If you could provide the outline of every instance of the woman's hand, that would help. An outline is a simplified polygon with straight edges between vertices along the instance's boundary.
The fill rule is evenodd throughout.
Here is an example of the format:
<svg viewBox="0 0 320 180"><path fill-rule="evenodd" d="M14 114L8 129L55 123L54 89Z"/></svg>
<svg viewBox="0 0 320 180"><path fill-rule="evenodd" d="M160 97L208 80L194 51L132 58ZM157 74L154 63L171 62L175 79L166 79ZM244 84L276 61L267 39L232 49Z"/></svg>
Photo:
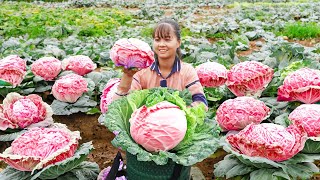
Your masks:
<svg viewBox="0 0 320 180"><path fill-rule="evenodd" d="M121 78L120 84L118 86L118 94L127 94L131 87L131 85L133 78L134 74L140 70L138 68L128 69L124 68L123 70L123 74Z"/></svg>
<svg viewBox="0 0 320 180"><path fill-rule="evenodd" d="M191 103L191 107L196 106L204 102L199 101L196 101ZM205 108L206 113L208 111L208 107L205 105L204 104Z"/></svg>
<svg viewBox="0 0 320 180"><path fill-rule="evenodd" d="M122 75L125 75L129 77L133 77L134 74L140 70L141 69L136 68L128 69L124 68L123 71L124 74Z"/></svg>

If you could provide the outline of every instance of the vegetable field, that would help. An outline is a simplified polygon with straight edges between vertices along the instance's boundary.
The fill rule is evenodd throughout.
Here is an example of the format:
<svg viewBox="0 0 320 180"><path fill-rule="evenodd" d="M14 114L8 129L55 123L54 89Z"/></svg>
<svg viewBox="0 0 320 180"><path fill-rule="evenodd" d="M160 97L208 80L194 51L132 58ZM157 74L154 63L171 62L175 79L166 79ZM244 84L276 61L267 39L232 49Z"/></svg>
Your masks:
<svg viewBox="0 0 320 180"><path fill-rule="evenodd" d="M201 179L316 179L320 177L320 138L320 0L265 0L261 1L249 0L196 0L192 1L174 0L144 1L140 0L124 1L96 0L42 1L0 1L0 179L96 179L100 171L112 165L119 148L125 158L125 150L135 154L139 157L164 165L170 158L181 165L198 167L204 175ZM181 27L183 61L196 68L208 102L208 110L203 117L204 111L199 107L190 107L191 97L187 91L176 92L172 90L156 89L133 93L109 105L110 98L109 92L114 93L123 69L116 67L109 54L116 41L123 38L138 38L152 47L152 31L157 22L165 17L175 19ZM166 151L159 153L149 153L146 149L145 139L137 145L128 131L129 118L133 112L150 107L163 101L168 101L163 104L173 109L180 108L186 117L185 127L174 127L186 133L173 147L173 151ZM70 144L49 145L53 148L63 147L64 151L60 155L48 157L34 149L28 153L17 151L23 147L18 143L26 140L14 140L22 137L31 142L36 140L23 133L36 126L64 129L47 131ZM16 156L11 156L11 151L4 150L11 146L14 153L22 153L19 160L32 155L32 160L28 159L29 165L12 163ZM38 143L39 147L49 147L48 143ZM76 135L79 130L81 138ZM40 162L39 157L46 159Z"/></svg>

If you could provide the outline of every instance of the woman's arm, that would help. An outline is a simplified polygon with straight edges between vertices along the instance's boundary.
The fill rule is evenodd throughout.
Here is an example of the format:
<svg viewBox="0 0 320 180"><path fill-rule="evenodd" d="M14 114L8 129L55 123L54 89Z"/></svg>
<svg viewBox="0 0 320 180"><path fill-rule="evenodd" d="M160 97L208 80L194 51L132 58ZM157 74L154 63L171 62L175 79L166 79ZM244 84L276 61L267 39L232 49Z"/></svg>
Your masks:
<svg viewBox="0 0 320 180"><path fill-rule="evenodd" d="M193 102L191 105L193 106L197 105L201 103L205 104L206 108L207 111L208 109L208 104L204 93L203 88L200 82L197 74L195 69L194 69L190 64L189 69L186 74L186 87L190 92L192 94L192 98Z"/></svg>
<svg viewBox="0 0 320 180"><path fill-rule="evenodd" d="M123 72L122 79L121 77L120 84L118 86L117 91L114 95L112 99L113 100L115 100L127 95L128 95L130 89L133 90L132 88L137 89L138 89L142 87L134 80L134 74L139 70L132 70L124 69Z"/></svg>

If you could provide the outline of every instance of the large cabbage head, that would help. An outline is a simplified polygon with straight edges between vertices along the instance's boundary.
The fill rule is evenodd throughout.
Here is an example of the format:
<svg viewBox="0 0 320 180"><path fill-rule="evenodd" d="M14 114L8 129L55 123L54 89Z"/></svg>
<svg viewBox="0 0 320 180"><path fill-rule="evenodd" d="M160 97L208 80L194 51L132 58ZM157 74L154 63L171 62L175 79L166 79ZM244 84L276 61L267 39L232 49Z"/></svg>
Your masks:
<svg viewBox="0 0 320 180"><path fill-rule="evenodd" d="M295 125L302 126L307 133L309 137L319 137L320 135L320 105L318 104L304 104L299 106L295 109L295 110L290 113L289 118Z"/></svg>
<svg viewBox="0 0 320 180"><path fill-rule="evenodd" d="M291 158L304 148L304 145L307 138L307 135L303 128L298 126L292 125L287 128L283 127L283 126L271 123L265 123L261 124L256 125L252 124L249 125L238 133L227 136L227 140L234 149L243 154L253 157L263 157L277 162L287 160Z"/></svg>
<svg viewBox="0 0 320 180"><path fill-rule="evenodd" d="M120 83L120 78L112 78L114 79L110 79L106 85L101 96L100 105L100 109L102 113L106 113L108 109L108 105L112 102L112 98L114 94L117 90L117 88Z"/></svg>
<svg viewBox="0 0 320 180"><path fill-rule="evenodd" d="M0 79L1 79L10 83L14 87L15 87L20 84L23 80L25 75L26 75L26 61L20 58L19 56L15 55L10 55L1 60L0 61Z"/></svg>
<svg viewBox="0 0 320 180"><path fill-rule="evenodd" d="M217 87L222 85L226 82L227 78L227 69L222 65L218 63L214 62L206 62L196 67L196 70L201 84L206 87Z"/></svg>
<svg viewBox="0 0 320 180"><path fill-rule="evenodd" d="M262 92L267 86L272 79L273 78L273 74L274 72L272 68L259 62L253 61L246 61L237 64L231 68L227 75L228 80L227 78L226 84L230 91L237 96L244 96L248 95L253 96L260 96Z"/></svg>
<svg viewBox="0 0 320 180"><path fill-rule="evenodd" d="M2 160L9 164L12 167L21 171L32 171L43 168L47 166L61 161L74 155L74 153L78 146L78 141L80 138L80 134L78 131L72 132L65 128L32 128L17 138L12 142L11 147L7 148L0 156L0 160Z"/></svg>
<svg viewBox="0 0 320 180"><path fill-rule="evenodd" d="M307 104L311 104L316 102L320 100L320 71L318 70L307 68L303 68L289 74L284 80L284 81L283 85L278 88L278 100L286 100L293 101L297 100Z"/></svg>
<svg viewBox="0 0 320 180"><path fill-rule="evenodd" d="M146 68L150 66L154 61L154 52L152 51L150 46L145 42L135 38L131 38L127 39L124 38L117 41L115 43L111 49L110 53L110 57L116 66L122 66L127 69L132 68Z"/></svg>
<svg viewBox="0 0 320 180"><path fill-rule="evenodd" d="M47 81L54 80L60 72L61 70L61 61L53 57L43 57L32 63L31 68L32 72L36 75L41 77L42 78Z"/></svg>
<svg viewBox="0 0 320 180"><path fill-rule="evenodd" d="M178 145L180 141L182 141L185 135L187 128L187 122L185 113L178 106L171 103L167 101L163 101L149 108L145 106L145 105L135 111L132 115L130 121L130 133L135 142L143 146L146 150L151 152L166 151L171 149Z"/></svg>
<svg viewBox="0 0 320 180"><path fill-rule="evenodd" d="M82 76L87 74L97 68L96 64L87 56L83 55L77 55L75 56L71 56L67 58L62 61L62 69L65 70L70 70Z"/></svg>
<svg viewBox="0 0 320 180"><path fill-rule="evenodd" d="M52 88L52 93L54 97L60 101L72 103L76 102L83 94L84 93L88 91L88 83L82 76L75 74L69 74L64 76L63 76L55 82Z"/></svg>
<svg viewBox="0 0 320 180"><path fill-rule="evenodd" d="M36 94L32 94L27 96L22 96L17 93L13 92L8 94L4 100L2 105L0 105L0 130L5 130L9 128L11 129L31 127L40 126L47 126L53 123L52 117L53 113L51 107L47 103L43 102L42 98Z"/></svg>
<svg viewBox="0 0 320 180"><path fill-rule="evenodd" d="M261 123L268 115L270 111L270 107L269 109L262 101L252 98L254 97L248 97L244 96L242 97L238 97L234 99L229 99L223 102L219 107L216 113L216 119L221 128L228 131L231 130L240 130L244 128L248 125L252 123L257 124Z"/></svg>

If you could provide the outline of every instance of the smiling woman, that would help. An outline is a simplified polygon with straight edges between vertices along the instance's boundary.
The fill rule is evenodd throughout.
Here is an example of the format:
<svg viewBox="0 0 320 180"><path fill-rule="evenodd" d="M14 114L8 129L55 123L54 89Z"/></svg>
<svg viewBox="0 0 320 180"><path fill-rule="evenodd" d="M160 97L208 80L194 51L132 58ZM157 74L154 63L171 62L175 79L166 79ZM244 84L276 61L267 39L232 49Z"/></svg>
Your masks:
<svg viewBox="0 0 320 180"><path fill-rule="evenodd" d="M157 24L153 32L153 48L155 55L155 61L151 64L150 68L143 69L136 73L135 70L126 69L118 87L118 90L115 94L114 99L120 98L122 94L128 94L129 91L135 90L148 89L156 87L167 87L179 90L187 89L191 92L193 101L192 105L196 105L203 102L207 107L207 102L203 90L196 72L192 65L185 63L181 60L181 52L180 48L181 42L180 27L176 21L169 19L164 19Z"/></svg>

